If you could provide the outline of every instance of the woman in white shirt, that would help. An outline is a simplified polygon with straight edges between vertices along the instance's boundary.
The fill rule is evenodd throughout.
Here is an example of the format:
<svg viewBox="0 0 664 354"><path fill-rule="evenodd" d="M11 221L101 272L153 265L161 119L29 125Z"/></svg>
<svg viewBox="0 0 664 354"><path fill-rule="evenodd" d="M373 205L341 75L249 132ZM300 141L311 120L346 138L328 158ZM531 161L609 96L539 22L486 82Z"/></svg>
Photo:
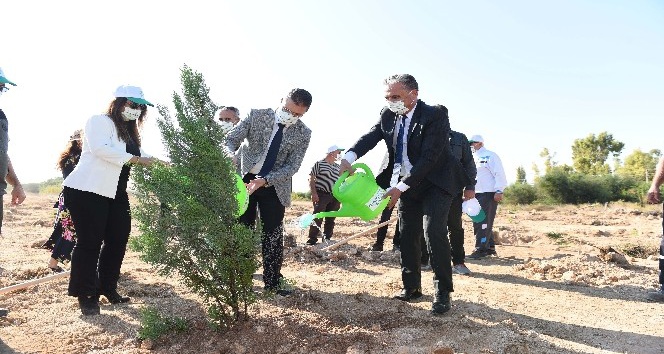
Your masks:
<svg viewBox="0 0 664 354"><path fill-rule="evenodd" d="M115 98L110 104L106 113L88 118L83 133L83 150L78 164L64 181L63 195L77 233L77 243L72 254L70 282L67 294L77 297L83 315L95 315L100 313L99 296L104 295L112 304L128 302L130 298L117 294L117 284L131 228L131 222L129 202L126 190L132 164L151 165L155 160L141 150L139 128L145 118L148 106L154 106L144 98L142 90L138 87L125 85L117 88L114 94Z"/></svg>

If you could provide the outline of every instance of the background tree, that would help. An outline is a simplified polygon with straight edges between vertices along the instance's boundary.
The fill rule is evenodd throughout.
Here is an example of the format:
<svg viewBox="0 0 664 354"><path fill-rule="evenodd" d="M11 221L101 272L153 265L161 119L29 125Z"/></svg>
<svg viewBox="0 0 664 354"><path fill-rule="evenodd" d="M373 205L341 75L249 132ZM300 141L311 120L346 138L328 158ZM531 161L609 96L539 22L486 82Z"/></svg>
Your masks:
<svg viewBox="0 0 664 354"><path fill-rule="evenodd" d="M252 276L258 267L257 256L257 233L237 223L237 208L234 165L221 149L224 136L222 130L211 119L217 107L211 100L202 75L185 66L181 70L182 94L173 93L173 103L175 107L175 121L165 106L158 105L160 116L157 121L165 148L171 161L171 165L156 165L148 169L135 169L133 173L139 204L133 211L139 223L140 236L132 240L132 246L142 253L142 259L154 265L162 275L178 275L191 290L200 295L207 307L212 324L226 327L246 315L248 305L256 300L252 287Z"/></svg>
<svg viewBox="0 0 664 354"><path fill-rule="evenodd" d="M657 149L650 150L649 152L644 152L639 149L635 149L631 154L626 157L624 162L616 171L618 174L630 176L648 182L652 179L656 165L661 155L661 151Z"/></svg>
<svg viewBox="0 0 664 354"><path fill-rule="evenodd" d="M556 153L551 154L548 149L549 148L543 148L543 149L540 153L540 158L541 156L544 160L544 165L545 169L544 172L545 174L550 172L552 168L556 166L557 162L552 159L555 157Z"/></svg>
<svg viewBox="0 0 664 354"><path fill-rule="evenodd" d="M525 183L527 182L526 177L526 172L523 166L518 166L516 172L516 183Z"/></svg>
<svg viewBox="0 0 664 354"><path fill-rule="evenodd" d="M624 143L615 140L612 135L605 132L603 132L598 135L591 134L587 137L582 139L576 139L572 147L572 153L573 165L576 171L581 173L599 175L610 173L610 167L606 162L609 155L618 156L624 147Z"/></svg>

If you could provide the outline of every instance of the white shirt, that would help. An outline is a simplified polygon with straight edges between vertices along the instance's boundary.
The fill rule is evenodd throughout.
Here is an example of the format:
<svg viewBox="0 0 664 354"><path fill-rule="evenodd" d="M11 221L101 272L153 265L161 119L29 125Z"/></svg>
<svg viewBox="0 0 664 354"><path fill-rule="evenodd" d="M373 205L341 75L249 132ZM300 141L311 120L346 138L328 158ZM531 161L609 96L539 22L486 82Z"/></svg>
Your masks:
<svg viewBox="0 0 664 354"><path fill-rule="evenodd" d="M415 105L405 116L404 128L403 145L402 151L403 155L401 172L401 176L405 176L409 174L413 166L408 157L407 150L407 141L410 124L417 105L417 100ZM401 122L401 115L397 115L392 144L396 153L396 145L399 129ZM343 159L347 160L351 164L357 159L357 155L352 151L347 151L344 155ZM403 182L399 182L395 187L402 192L404 192L411 187Z"/></svg>
<svg viewBox="0 0 664 354"><path fill-rule="evenodd" d="M482 147L473 153L475 164L477 168L477 173L475 189L475 193L482 193L502 191L506 188L507 184L505 173L500 159L497 154Z"/></svg>

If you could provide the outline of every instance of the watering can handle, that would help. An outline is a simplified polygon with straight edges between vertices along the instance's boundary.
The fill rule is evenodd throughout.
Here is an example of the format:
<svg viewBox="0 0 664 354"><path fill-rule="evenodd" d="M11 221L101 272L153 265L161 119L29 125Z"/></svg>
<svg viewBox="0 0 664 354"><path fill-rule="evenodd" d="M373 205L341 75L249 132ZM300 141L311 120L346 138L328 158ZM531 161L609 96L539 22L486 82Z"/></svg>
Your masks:
<svg viewBox="0 0 664 354"><path fill-rule="evenodd" d="M333 186L333 195L339 195L339 189L341 185L350 174L350 171L345 171L337 180ZM352 165L353 168L359 168L364 171L367 175L371 177L371 179L375 179L374 175L370 169L366 164L362 163L357 163Z"/></svg>
<svg viewBox="0 0 664 354"><path fill-rule="evenodd" d="M370 179L375 180L375 178L371 170L366 164L362 163L357 163L352 165L353 168L359 168L365 172L370 178Z"/></svg>

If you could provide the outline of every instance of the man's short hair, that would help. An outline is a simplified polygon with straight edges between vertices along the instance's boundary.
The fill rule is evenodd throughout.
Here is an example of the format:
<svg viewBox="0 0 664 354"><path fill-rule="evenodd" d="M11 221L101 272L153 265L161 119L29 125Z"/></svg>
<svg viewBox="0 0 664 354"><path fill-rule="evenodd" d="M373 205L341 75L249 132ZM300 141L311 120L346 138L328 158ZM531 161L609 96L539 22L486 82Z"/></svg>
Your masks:
<svg viewBox="0 0 664 354"><path fill-rule="evenodd" d="M396 83L401 83L409 90L419 90L418 84L416 80L412 75L408 74L395 74L385 79L384 82L385 85L390 85Z"/></svg>
<svg viewBox="0 0 664 354"><path fill-rule="evenodd" d="M293 102L299 106L310 108L312 101L312 95L308 91L299 88L295 88L288 93L287 98L290 98Z"/></svg>
<svg viewBox="0 0 664 354"><path fill-rule="evenodd" d="M233 106L221 106L218 110L216 115L218 115L220 111L224 110L228 110L233 111L239 119L240 113L239 109Z"/></svg>

